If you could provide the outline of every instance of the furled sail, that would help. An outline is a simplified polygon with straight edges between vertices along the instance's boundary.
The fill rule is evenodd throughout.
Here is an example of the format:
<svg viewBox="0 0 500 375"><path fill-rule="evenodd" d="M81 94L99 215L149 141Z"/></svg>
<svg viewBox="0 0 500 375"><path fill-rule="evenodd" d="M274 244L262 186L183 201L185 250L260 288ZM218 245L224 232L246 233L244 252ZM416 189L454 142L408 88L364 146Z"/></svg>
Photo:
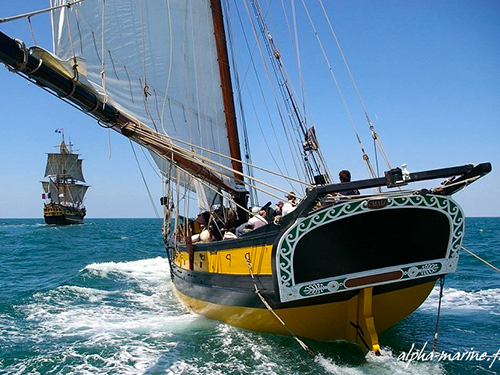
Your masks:
<svg viewBox="0 0 500 375"><path fill-rule="evenodd" d="M86 0L68 7L62 7L52 13L53 37L55 52L61 59L68 59L71 64L78 59L78 70L109 102L157 132L168 135L174 144L192 154L202 155L194 160L234 185L235 175L231 172L234 165L227 157L239 157L239 149L235 155L234 131L228 130L224 102L223 87L214 32L214 20L210 0L173 1L115 0ZM53 6L66 4L68 0L51 0ZM202 163L205 157L220 165Z"/></svg>

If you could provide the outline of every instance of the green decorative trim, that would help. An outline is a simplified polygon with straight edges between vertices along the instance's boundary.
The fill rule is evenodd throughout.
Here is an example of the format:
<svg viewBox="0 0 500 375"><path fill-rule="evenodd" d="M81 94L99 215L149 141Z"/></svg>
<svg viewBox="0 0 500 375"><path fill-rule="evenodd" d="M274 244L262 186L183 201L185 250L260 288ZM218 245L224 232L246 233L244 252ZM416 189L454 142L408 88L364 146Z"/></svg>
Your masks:
<svg viewBox="0 0 500 375"><path fill-rule="evenodd" d="M389 272L400 271L403 276L398 280L393 280L371 284L372 286L386 284L418 278L455 272L458 262L459 252L464 234L464 215L458 204L449 197L429 195L395 195L387 197L388 201L387 206L378 210L386 210L412 207L436 210L445 214L450 221L451 233L445 258L373 270L330 278L295 284L293 269L293 257L296 246L303 236L321 226L347 217L371 211L368 207L369 198L361 200L340 203L312 213L306 217L300 218L284 233L279 242L276 254L277 276L281 302L287 302L322 295L363 288L367 286L351 287L346 287L345 282L350 279L376 275Z"/></svg>

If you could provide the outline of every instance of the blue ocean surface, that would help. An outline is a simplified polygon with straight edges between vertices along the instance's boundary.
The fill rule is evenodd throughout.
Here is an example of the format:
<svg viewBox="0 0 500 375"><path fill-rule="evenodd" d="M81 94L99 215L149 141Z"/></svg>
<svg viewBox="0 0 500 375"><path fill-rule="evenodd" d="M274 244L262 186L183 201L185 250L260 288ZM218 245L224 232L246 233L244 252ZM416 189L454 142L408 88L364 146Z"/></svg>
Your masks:
<svg viewBox="0 0 500 375"><path fill-rule="evenodd" d="M500 374L500 274L462 251L457 272L446 278L442 305L437 352L450 355L442 360L407 360L421 348L426 355L432 347L440 289L435 288L428 299L416 312L380 336L383 354L380 358L367 353L359 346L346 342L323 343L309 340L305 342L319 355L314 359L303 351L292 338L246 331L190 313L179 303L173 292L161 236L161 221L154 219L88 219L84 225L61 227L44 225L43 220L27 219L1 219L0 224L0 374L398 374ZM500 218L467 218L464 246L494 264L500 266ZM467 356L468 352L486 353L488 357Z"/></svg>

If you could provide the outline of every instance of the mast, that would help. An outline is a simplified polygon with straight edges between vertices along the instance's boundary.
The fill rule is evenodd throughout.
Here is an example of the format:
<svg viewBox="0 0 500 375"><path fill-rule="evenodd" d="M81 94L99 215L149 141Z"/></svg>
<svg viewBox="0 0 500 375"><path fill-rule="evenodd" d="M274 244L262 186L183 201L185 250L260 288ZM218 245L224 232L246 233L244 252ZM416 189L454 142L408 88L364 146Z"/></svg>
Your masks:
<svg viewBox="0 0 500 375"><path fill-rule="evenodd" d="M238 133L234 100L234 96L232 86L230 69L223 17L221 0L211 0L211 6L214 28L214 32L218 61L224 110L229 144L230 154L233 159L241 160L241 154ZM242 163L232 159L232 166L235 171L243 173ZM242 179L240 174L235 173L235 177L238 181Z"/></svg>

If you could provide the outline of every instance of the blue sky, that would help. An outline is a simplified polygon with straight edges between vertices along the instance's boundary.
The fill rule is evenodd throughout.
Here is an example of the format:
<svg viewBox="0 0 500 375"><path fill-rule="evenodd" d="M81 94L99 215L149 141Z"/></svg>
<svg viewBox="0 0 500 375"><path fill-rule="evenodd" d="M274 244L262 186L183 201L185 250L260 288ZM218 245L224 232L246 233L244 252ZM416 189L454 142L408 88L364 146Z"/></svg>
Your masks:
<svg viewBox="0 0 500 375"><path fill-rule="evenodd" d="M500 1L424 1L334 1L324 0L357 82L367 108L393 165L407 163L410 171L414 171L488 161L493 163L493 173L454 196L468 216L500 216L499 175L500 158ZM61 138L53 131L62 126L84 158L84 173L90 186L86 202L89 217L154 217L154 212L128 140L98 126L93 120L2 67L0 71L0 96L1 120L0 155L2 159L0 193L0 217L42 217L41 183L45 165L45 153L53 151ZM323 151L333 174L340 169L350 169L357 180L368 177L355 140L308 22L305 18L299 24L301 45L307 94L308 114L316 125ZM20 2L0 2L0 18L45 7L46 2L27 0ZM161 191L161 182L137 145L136 151L157 206ZM47 15L33 18L34 31L38 44L51 49L50 25ZM0 25L0 31L23 40L29 45L33 43L26 20ZM255 124L255 116L248 110L247 117L253 156L263 151L261 135ZM277 10L268 17L275 40L284 47L288 41L288 32L276 22L282 15ZM348 97L356 114L356 121L368 151L372 150L369 134L351 91ZM316 1L307 1L322 36L326 41L329 34L325 25L321 23L321 10ZM337 71L343 71L337 53L330 39L326 48ZM292 60L287 67L294 80L298 76ZM246 55L243 43L236 46L238 56ZM342 85L349 87L346 75L338 74ZM255 82L248 79L248 90L256 90ZM244 57L239 65L240 70L246 69ZM284 57L290 51L283 47Z"/></svg>

